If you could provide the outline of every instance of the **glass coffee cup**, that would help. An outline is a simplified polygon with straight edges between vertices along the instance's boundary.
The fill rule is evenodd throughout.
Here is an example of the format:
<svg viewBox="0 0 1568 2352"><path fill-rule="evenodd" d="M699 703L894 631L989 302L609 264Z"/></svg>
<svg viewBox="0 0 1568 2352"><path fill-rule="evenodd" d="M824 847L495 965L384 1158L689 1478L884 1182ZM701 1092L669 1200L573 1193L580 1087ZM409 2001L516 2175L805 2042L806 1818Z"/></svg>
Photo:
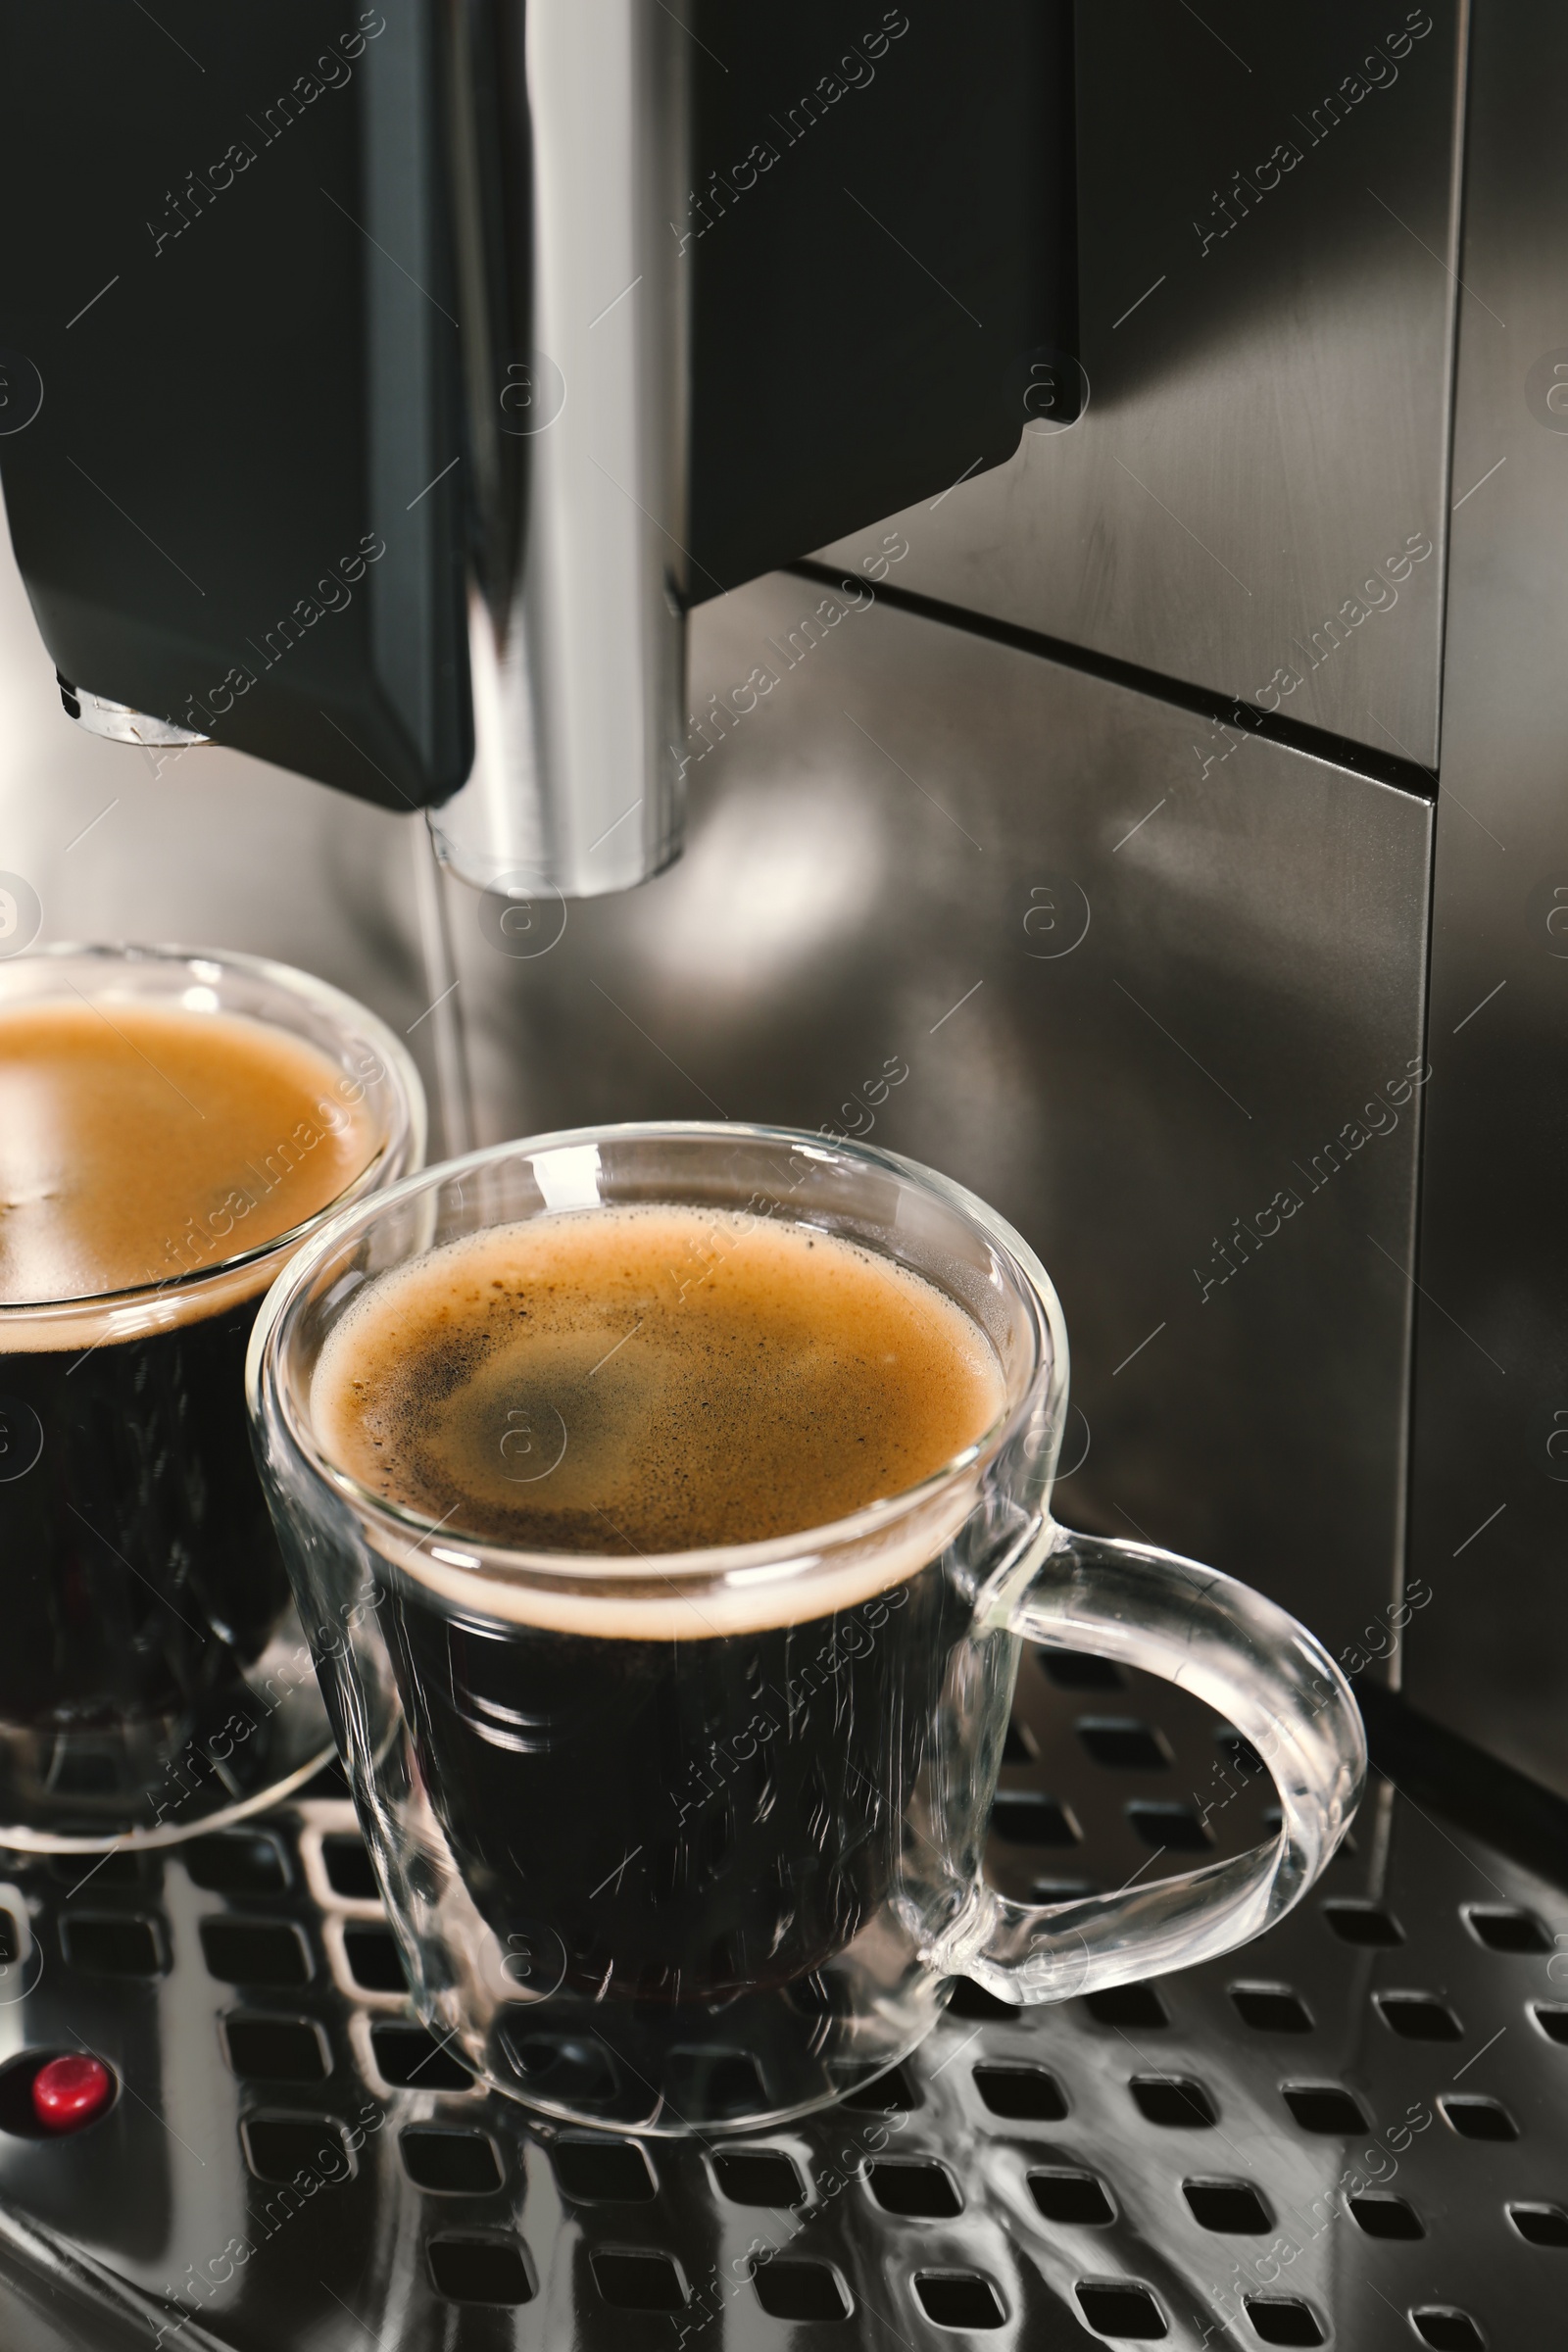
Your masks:
<svg viewBox="0 0 1568 2352"><path fill-rule="evenodd" d="M182 948L59 947L0 963L0 1083L8 1125L0 1315L0 1544L6 1563L6 1641L0 1654L0 1846L67 1853L168 1844L245 1817L305 1782L332 1750L329 1731L248 1446L241 1368L258 1304L291 1252L331 1214L421 1165L425 1128L422 1088L406 1050L382 1023L347 996L298 970L243 956ZM116 1268L107 1287L80 1287L95 1261Z"/></svg>
<svg viewBox="0 0 1568 2352"><path fill-rule="evenodd" d="M1158 1549L1061 1530L1048 1508L1068 1396L1066 1332L1051 1280L1017 1234L973 1195L894 1154L785 1131L675 1122L578 1131L487 1149L335 1216L292 1260L258 1316L245 1374L257 1452L377 1876L420 2014L490 2083L564 2121L648 2133L748 2129L806 2113L887 2071L928 2033L958 1975L1014 2003L1059 1999L1192 1964L1251 1938L1296 1903L1330 1859L1353 1815L1366 1773L1361 1724L1346 1684L1316 1641L1281 1609L1238 1583ZM965 1326L996 1370L995 1407L980 1434L916 1481L824 1524L756 1540L670 1550L607 1509L601 1550L496 1541L477 1496L512 1481L522 1499L500 1506L518 1527L564 1462L615 1446L587 1339L553 1392L490 1380L473 1494L440 1513L414 1506L324 1436L323 1363L363 1390L355 1352L377 1313L399 1339L398 1284L455 1267L476 1300L509 1255L584 1237L604 1214L677 1218L688 1242L658 1311L668 1320L694 1284L788 1239L914 1284ZM1252 1740L1275 1776L1280 1835L1242 1856L1107 1895L1031 1907L986 1886L981 1851L1023 1640L1108 1657L1178 1681ZM480 1359L455 1325L435 1349L407 1433L416 1452ZM606 1341L624 1368L655 1306L631 1285Z"/></svg>

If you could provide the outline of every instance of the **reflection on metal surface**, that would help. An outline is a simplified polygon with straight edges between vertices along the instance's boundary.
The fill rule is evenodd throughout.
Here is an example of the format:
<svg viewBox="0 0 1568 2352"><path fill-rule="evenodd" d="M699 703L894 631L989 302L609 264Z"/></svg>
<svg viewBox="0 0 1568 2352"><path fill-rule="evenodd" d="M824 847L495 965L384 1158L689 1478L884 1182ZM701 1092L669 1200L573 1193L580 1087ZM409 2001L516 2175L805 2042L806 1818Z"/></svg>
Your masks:
<svg viewBox="0 0 1568 2352"><path fill-rule="evenodd" d="M982 2328L999 2347L1157 2334L1177 2348L1337 2341L1374 2352L1426 2343L1501 2347L1555 2341L1568 2151L1568 1972L1558 1955L1568 1899L1478 1839L1449 1830L1380 1784L1318 1891L1245 1952L1151 1984L1019 2013L966 1988L914 2059L822 2118L748 2138L651 2144L532 2125L512 2100L485 2096L412 2019L350 1806L324 1792L245 1832L105 1872L88 1887L28 1865L19 1886L49 1966L10 2025L12 2050L92 2047L121 2075L126 2092L98 2124L56 2146L15 2132L0 2061L0 2310L8 2352L115 2352L149 2342L345 2352L362 2343L516 2346L616 2352L651 2310L713 2352L766 2352L786 2324L840 2317L847 2345L940 2345L944 2327ZM1238 1851L1268 1830L1273 1788L1244 1742L1171 1688L1087 1658L1031 1653L1023 1660L989 1850L990 1875L1011 1892L1062 1897ZM95 1976L61 1960L62 1925L87 1911L148 1928L149 1976ZM1421 2333L1417 2316L1440 2312L1470 2332Z"/></svg>
<svg viewBox="0 0 1568 2352"><path fill-rule="evenodd" d="M210 739L122 704L93 694L58 676L60 696L65 712L87 732L112 741L144 746L167 747L188 747L206 744Z"/></svg>
<svg viewBox="0 0 1568 2352"><path fill-rule="evenodd" d="M762 797L741 791L715 793L687 851L682 878L683 918L669 925L661 959L673 982L753 1004L808 983L818 957L870 921L884 875L882 839L873 815L824 780L803 772L788 790Z"/></svg>
<svg viewBox="0 0 1568 2352"><path fill-rule="evenodd" d="M442 857L481 889L512 867L575 898L621 890L656 872L678 852L683 690L685 275L669 221L682 217L689 184L687 89L690 44L680 9L600 0L467 0L448 11L450 109L470 471L469 643L476 747L471 778L432 820Z"/></svg>
<svg viewBox="0 0 1568 2352"><path fill-rule="evenodd" d="M1372 3L1269 19L1228 0L1200 12L1136 1L1078 13L1081 359L1095 389L1091 411L1070 432L1026 431L1013 461L898 517L912 550L903 586L1197 683L1430 766L1436 765L1456 173L1454 143L1461 12L1455 0L1408 14ZM880 540L880 528L841 545L854 560Z"/></svg>
<svg viewBox="0 0 1568 2352"><path fill-rule="evenodd" d="M445 873L428 823L416 823L410 829L415 894L428 1004L410 1026L411 1035L428 1022L437 1081L436 1100L440 1125L440 1156L457 1156L473 1148L473 1107L466 1033L453 952L451 909Z"/></svg>
<svg viewBox="0 0 1568 2352"><path fill-rule="evenodd" d="M1432 1065L1423 1189L1411 1561L1439 1594L1410 1636L1410 1696L1425 1709L1556 1790L1568 1793L1568 1718L1563 1688L1568 1603L1561 1568L1568 1519L1562 1456L1568 1447L1568 1254L1562 1216L1568 847L1563 818L1568 692L1560 647L1568 595L1564 417L1560 258L1568 228L1568 175L1551 129L1568 94L1568 26L1561 18L1488 9L1476 12L1463 276L1477 298L1462 307L1458 356L1444 768L1436 852L1430 1031Z"/></svg>
<svg viewBox="0 0 1568 2352"><path fill-rule="evenodd" d="M962 632L778 574L697 614L696 705L729 714L692 769L691 844L681 864L638 894L578 907L551 952L524 962L498 952L479 913L456 927L484 1135L645 1116L751 1117L864 1135L958 1177L1020 1226L1061 1288L1074 1343L1074 1398L1094 1425L1094 1448L1068 1489L1075 1520L1208 1559L1283 1600L1338 1652L1390 1598L1397 1551L1414 1154L1430 808L1424 802L1263 741L1241 737L1202 769L1203 722L1152 699ZM754 707L733 689L763 663L775 682Z"/></svg>

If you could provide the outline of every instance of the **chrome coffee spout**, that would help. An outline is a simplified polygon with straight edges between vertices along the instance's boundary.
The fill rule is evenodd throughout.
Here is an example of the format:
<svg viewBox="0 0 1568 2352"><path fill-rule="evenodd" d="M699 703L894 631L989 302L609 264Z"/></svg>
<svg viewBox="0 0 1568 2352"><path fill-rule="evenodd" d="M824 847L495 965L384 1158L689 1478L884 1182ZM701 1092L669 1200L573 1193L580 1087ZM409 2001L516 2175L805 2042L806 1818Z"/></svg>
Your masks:
<svg viewBox="0 0 1568 2352"><path fill-rule="evenodd" d="M658 873L680 850L686 574L687 281L676 233L690 183L689 36L677 10L634 0L534 0L525 12L497 0L453 0L444 24L447 122L466 429L466 608L475 753L468 782L431 817L440 857L462 878L484 887L504 877L576 898L622 890Z"/></svg>

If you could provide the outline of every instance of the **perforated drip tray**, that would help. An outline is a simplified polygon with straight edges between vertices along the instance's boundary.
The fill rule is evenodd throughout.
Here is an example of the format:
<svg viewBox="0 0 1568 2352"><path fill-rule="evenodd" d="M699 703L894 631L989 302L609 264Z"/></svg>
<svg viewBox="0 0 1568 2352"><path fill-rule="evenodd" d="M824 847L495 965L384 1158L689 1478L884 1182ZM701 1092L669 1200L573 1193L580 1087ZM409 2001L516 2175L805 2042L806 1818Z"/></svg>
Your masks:
<svg viewBox="0 0 1568 2352"><path fill-rule="evenodd" d="M15 1865L0 1897L10 1916L0 1996L0 2337L7 2352L170 2344L279 2352L697 2347L697 2352L1098 2343L1498 2348L1556 2345L1568 2331L1568 1897L1383 1783L1326 1879L1292 1919L1227 1963L1055 2008L1009 2012L966 1984L915 2060L810 2125L736 2142L644 2144L533 2125L511 2101L483 2093L412 2017L350 1807L328 1786L259 1825L138 1861ZM993 1877L1008 1890L1106 1888L1251 1844L1265 1830L1273 1788L1249 1749L1182 1694L1098 1662L1025 1655L990 1851ZM30 2125L27 2089L41 2057L85 2049L115 2070L119 2095L90 2129L54 2140Z"/></svg>

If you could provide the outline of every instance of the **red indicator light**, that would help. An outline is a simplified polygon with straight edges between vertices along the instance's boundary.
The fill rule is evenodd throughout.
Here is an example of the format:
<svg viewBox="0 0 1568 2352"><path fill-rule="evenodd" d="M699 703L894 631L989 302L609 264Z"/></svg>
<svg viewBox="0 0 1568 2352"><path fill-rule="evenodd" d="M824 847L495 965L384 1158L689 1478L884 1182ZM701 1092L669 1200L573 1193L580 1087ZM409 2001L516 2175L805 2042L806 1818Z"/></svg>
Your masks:
<svg viewBox="0 0 1568 2352"><path fill-rule="evenodd" d="M31 2087L32 2109L39 2125L51 2134L75 2131L96 2119L110 2101L116 2082L111 2071L97 2058L86 2054L68 2054L49 2060L34 2077Z"/></svg>

